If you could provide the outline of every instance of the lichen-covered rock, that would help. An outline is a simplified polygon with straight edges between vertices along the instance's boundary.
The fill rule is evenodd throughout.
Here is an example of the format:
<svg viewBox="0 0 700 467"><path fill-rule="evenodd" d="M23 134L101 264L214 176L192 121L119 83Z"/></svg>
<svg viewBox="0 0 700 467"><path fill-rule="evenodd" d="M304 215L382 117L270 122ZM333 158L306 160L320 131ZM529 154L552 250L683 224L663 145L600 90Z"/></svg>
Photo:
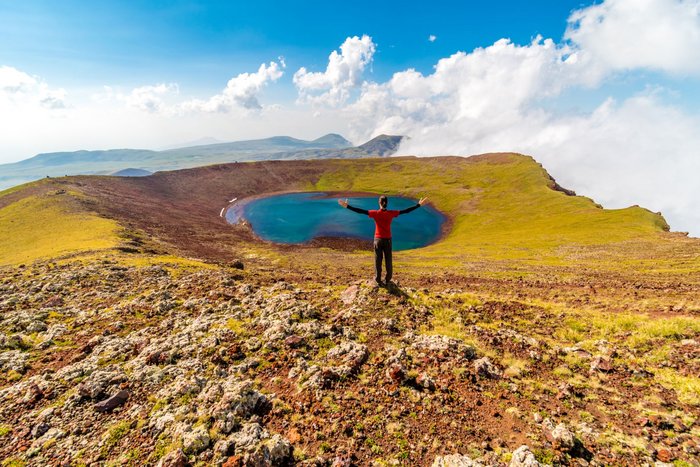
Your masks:
<svg viewBox="0 0 700 467"><path fill-rule="evenodd" d="M545 436L552 444L554 448L566 452L572 450L576 444L576 437L563 422L555 426L553 421L547 417L542 423L542 428Z"/></svg>
<svg viewBox="0 0 700 467"><path fill-rule="evenodd" d="M109 387L127 381L127 377L122 371L117 371L97 370L85 378L78 386L78 394L83 397L91 399L98 399L104 395Z"/></svg>
<svg viewBox="0 0 700 467"><path fill-rule="evenodd" d="M527 445L523 445L518 448L512 453L511 461L508 467L542 467L542 464L536 460L535 455L532 453Z"/></svg>
<svg viewBox="0 0 700 467"><path fill-rule="evenodd" d="M449 455L436 457L431 467L485 467L481 462L476 461L465 455L455 454Z"/></svg>
<svg viewBox="0 0 700 467"><path fill-rule="evenodd" d="M358 370L361 365L367 359L368 353L366 345L357 343L352 341L345 341L339 345L330 349L326 357L329 362L338 362L338 371L342 376L346 376Z"/></svg>
<svg viewBox="0 0 700 467"><path fill-rule="evenodd" d="M410 332L404 335L402 339L411 345L414 349L435 354L441 354L447 357L460 358L470 360L476 358L476 350L471 346L466 344L460 340L441 335L417 335Z"/></svg>
<svg viewBox="0 0 700 467"><path fill-rule="evenodd" d="M22 374L29 368L27 361L27 355L19 350L11 350L0 353L0 370L4 372L13 371Z"/></svg>
<svg viewBox="0 0 700 467"><path fill-rule="evenodd" d="M474 361L474 368L478 375L484 378L493 379L499 379L502 375L502 371L494 364L491 361L488 357L481 357L483 358Z"/></svg>
<svg viewBox="0 0 700 467"><path fill-rule="evenodd" d="M159 461L156 465L156 467L188 467L191 465L187 457L181 449L177 449L168 453L162 458Z"/></svg>
<svg viewBox="0 0 700 467"><path fill-rule="evenodd" d="M199 426L190 431L185 432L182 437L182 444L184 453L189 454L196 454L202 451L208 447L211 441L208 432L204 426Z"/></svg>

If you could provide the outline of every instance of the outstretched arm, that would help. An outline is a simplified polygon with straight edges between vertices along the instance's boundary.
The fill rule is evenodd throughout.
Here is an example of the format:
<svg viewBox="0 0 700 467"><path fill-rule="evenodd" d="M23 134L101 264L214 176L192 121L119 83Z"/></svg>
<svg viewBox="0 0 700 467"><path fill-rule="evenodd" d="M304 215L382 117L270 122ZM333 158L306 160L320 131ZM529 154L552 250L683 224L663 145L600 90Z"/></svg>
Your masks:
<svg viewBox="0 0 700 467"><path fill-rule="evenodd" d="M420 207L427 202L427 197L423 197L425 198L421 198L417 204L408 208L399 211L399 214L406 214Z"/></svg>
<svg viewBox="0 0 700 467"><path fill-rule="evenodd" d="M354 207L349 205L347 199L343 200L338 200L339 205L352 211L356 212L360 214L369 215L369 211L364 209Z"/></svg>

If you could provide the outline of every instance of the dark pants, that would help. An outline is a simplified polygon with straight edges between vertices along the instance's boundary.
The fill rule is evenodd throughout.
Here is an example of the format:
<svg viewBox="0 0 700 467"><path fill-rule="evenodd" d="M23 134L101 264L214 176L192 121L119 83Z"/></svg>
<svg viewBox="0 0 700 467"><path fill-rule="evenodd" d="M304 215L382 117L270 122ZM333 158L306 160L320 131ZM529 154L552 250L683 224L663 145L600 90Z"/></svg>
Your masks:
<svg viewBox="0 0 700 467"><path fill-rule="evenodd" d="M381 282L382 268L382 258L385 257L386 267L386 282L391 281L393 269L392 264L392 240L389 238L375 238L374 241L375 263L376 276L375 278L377 282Z"/></svg>

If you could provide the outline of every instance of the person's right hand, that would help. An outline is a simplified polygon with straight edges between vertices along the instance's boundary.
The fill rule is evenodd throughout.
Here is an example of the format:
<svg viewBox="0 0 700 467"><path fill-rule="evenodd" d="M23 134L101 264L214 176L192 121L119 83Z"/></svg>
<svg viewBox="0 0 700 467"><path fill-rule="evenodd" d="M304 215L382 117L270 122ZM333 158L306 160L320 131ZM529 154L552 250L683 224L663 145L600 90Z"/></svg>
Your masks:
<svg viewBox="0 0 700 467"><path fill-rule="evenodd" d="M348 204L348 200L346 198L345 200L339 199L338 202L339 205L345 208L347 208Z"/></svg>

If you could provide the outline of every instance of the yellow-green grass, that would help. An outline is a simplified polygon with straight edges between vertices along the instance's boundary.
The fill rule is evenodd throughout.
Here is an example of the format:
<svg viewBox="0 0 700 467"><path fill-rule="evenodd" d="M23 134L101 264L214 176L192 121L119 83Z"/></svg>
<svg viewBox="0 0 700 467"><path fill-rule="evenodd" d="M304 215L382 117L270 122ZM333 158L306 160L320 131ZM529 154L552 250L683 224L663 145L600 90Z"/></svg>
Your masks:
<svg viewBox="0 0 700 467"><path fill-rule="evenodd" d="M662 386L675 391L680 401L687 404L695 406L700 406L700 378L693 376L685 376L680 374L675 370L667 368L660 368L655 370L655 378Z"/></svg>
<svg viewBox="0 0 700 467"><path fill-rule="evenodd" d="M117 223L80 209L71 193L29 196L0 209L0 265L13 265L32 262L36 260L54 258L76 253L113 248L119 243L118 231L119 227Z"/></svg>
<svg viewBox="0 0 700 467"><path fill-rule="evenodd" d="M649 246L671 242L663 233L668 227L662 216L639 207L611 210L601 208L588 198L568 195L552 189L553 184L545 170L530 157L516 154L500 154L484 158L401 159L336 161L335 168L322 176L310 189L322 191L359 191L413 196L428 196L434 205L453 219L452 228L441 241L422 249L401 253L404 260L424 261L429 258L440 258L440 266L460 263L465 257L489 260L524 260L562 265L581 253L571 246L587 248L612 247L619 257L636 260L648 256ZM693 270L700 270L700 259L697 255L687 259L685 266ZM596 261L598 255L594 253L589 260ZM643 249L636 247L645 242Z"/></svg>

